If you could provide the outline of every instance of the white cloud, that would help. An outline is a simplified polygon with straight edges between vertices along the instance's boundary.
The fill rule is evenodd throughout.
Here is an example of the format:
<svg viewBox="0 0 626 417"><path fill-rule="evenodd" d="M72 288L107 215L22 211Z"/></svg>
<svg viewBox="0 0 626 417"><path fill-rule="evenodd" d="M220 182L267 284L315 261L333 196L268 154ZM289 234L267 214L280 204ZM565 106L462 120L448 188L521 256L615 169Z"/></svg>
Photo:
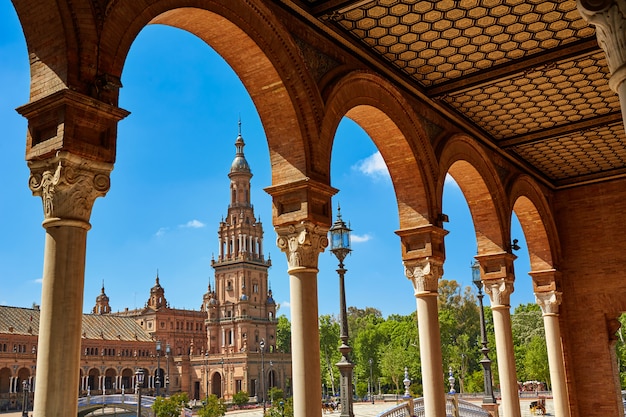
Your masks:
<svg viewBox="0 0 626 417"><path fill-rule="evenodd" d="M380 152L376 152L368 157L357 162L353 167L355 169L367 176L375 178L382 178L389 177L389 172Z"/></svg>
<svg viewBox="0 0 626 417"><path fill-rule="evenodd" d="M189 221L185 224L179 225L180 228L202 228L206 225L198 220L194 219L190 221Z"/></svg>
<svg viewBox="0 0 626 417"><path fill-rule="evenodd" d="M449 174L446 174L445 181L445 185L454 187L459 188L458 184L456 182L453 177Z"/></svg>
<svg viewBox="0 0 626 417"><path fill-rule="evenodd" d="M39 278L37 279L36 280L35 278L34 283L41 284L43 283L43 278Z"/></svg>
<svg viewBox="0 0 626 417"><path fill-rule="evenodd" d="M360 235L352 234L350 238L352 243L361 243L366 242L372 239L372 236L368 234Z"/></svg>
<svg viewBox="0 0 626 417"><path fill-rule="evenodd" d="M280 310L285 309L290 309L290 302L288 301L282 301L284 302L280 303L279 302Z"/></svg>
<svg viewBox="0 0 626 417"><path fill-rule="evenodd" d="M163 236L169 229L170 228L165 227L161 227L155 234L156 237L159 238Z"/></svg>

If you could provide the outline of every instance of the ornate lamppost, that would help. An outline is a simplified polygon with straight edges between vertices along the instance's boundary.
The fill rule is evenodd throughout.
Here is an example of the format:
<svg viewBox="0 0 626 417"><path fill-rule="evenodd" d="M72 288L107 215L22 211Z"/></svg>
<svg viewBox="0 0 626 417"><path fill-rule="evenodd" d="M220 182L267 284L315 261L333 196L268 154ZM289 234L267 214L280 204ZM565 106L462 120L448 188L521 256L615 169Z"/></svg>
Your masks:
<svg viewBox="0 0 626 417"><path fill-rule="evenodd" d="M405 391L403 397L403 398L407 399L411 397L410 390L411 380L409 377L408 371L408 367L405 367L404 372L404 376L403 383L405 387Z"/></svg>
<svg viewBox="0 0 626 417"><path fill-rule="evenodd" d="M370 371L369 390L369 397L371 401L372 404L374 404L373 391L373 374L372 369L373 359L371 358L369 358Z"/></svg>
<svg viewBox="0 0 626 417"><path fill-rule="evenodd" d="M166 392L166 396L169 396L169 382L170 384L169 377L169 358L171 353L171 349L169 343L167 343L165 353L166 351L166 373L165 382Z"/></svg>
<svg viewBox="0 0 626 417"><path fill-rule="evenodd" d="M497 403L493 392L492 383L491 362L488 355L489 351L487 344L483 300L483 294L482 290L483 284L481 279L480 266L479 262L477 260L471 265L472 273L472 281L478 290L478 296L480 312L481 340L483 357L480 361L483 368L484 380L484 389L483 404L495 404Z"/></svg>
<svg viewBox="0 0 626 417"><path fill-rule="evenodd" d="M22 386L23 390L23 397L22 412L22 416L27 417L28 415L28 409L27 405L28 399L28 384L27 380L23 380Z"/></svg>
<svg viewBox="0 0 626 417"><path fill-rule="evenodd" d="M141 401L142 403L141 395L142 395L141 391L144 381L144 373L143 369L138 369L135 374L136 378L137 396L137 417L141 417L142 416L141 411Z"/></svg>
<svg viewBox="0 0 626 417"><path fill-rule="evenodd" d="M224 362L224 358L222 357L220 361L220 362L222 369L221 388L220 386L221 392L221 396L222 398L226 396L224 394L225 385L225 381Z"/></svg>
<svg viewBox="0 0 626 417"><path fill-rule="evenodd" d="M336 221L330 229L331 241L331 247L330 251L336 256L339 261L339 267L337 270L339 277L340 303L340 326L341 330L340 337L342 344L339 348L342 357L340 361L336 364L340 371L341 377L341 387L340 391L341 407L341 417L353 417L352 384L352 373L354 365L349 358L349 354L352 350L348 344L348 332L344 277L346 270L343 263L346 256L351 252L350 243L350 233L351 229L345 224L341 217L340 208L338 208Z"/></svg>
<svg viewBox="0 0 626 417"><path fill-rule="evenodd" d="M264 417L266 413L265 392L265 380L264 365L264 357L265 343L263 338L260 342L261 360L261 390L263 405L263 415Z"/></svg>
<svg viewBox="0 0 626 417"><path fill-rule="evenodd" d="M160 376L160 362L161 344L160 340L157 340L156 348L157 356L157 363L156 378L155 382L156 388L156 397L160 396L160 387L161 383Z"/></svg>
<svg viewBox="0 0 626 417"><path fill-rule="evenodd" d="M270 393L270 404L273 408L273 391L272 389L275 385L273 369L273 362L271 359L269 363L270 364L269 383L268 382Z"/></svg>
<svg viewBox="0 0 626 417"><path fill-rule="evenodd" d="M205 389L206 395L206 404L208 404L209 388L208 369L208 352L205 353L204 361L204 365L206 390Z"/></svg>

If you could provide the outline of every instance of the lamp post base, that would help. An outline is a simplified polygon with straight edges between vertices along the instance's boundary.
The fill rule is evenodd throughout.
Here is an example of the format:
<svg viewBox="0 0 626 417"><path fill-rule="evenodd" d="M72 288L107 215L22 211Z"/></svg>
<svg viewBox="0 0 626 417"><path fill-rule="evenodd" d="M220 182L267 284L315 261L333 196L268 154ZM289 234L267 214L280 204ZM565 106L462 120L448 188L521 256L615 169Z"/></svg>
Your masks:
<svg viewBox="0 0 626 417"><path fill-rule="evenodd" d="M492 404L488 404L482 403L482 408L488 412L490 416L491 417L499 417L499 407L497 403Z"/></svg>

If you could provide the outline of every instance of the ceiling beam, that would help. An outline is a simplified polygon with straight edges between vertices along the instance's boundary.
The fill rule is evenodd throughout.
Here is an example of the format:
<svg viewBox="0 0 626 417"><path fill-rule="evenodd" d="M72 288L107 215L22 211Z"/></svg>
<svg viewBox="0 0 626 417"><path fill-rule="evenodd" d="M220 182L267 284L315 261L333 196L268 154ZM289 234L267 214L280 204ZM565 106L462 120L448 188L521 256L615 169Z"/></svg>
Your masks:
<svg viewBox="0 0 626 417"><path fill-rule="evenodd" d="M371 3L372 0L328 0L324 1L316 1L313 6L311 10L311 14L316 17L319 17L325 15L331 15L335 13L341 14L367 3Z"/></svg>
<svg viewBox="0 0 626 417"><path fill-rule="evenodd" d="M563 136L584 130L591 129L612 124L622 120L622 116L621 112L615 112L600 116L558 126L552 128L534 132L528 134L497 141L495 142L503 149L522 145L535 143Z"/></svg>

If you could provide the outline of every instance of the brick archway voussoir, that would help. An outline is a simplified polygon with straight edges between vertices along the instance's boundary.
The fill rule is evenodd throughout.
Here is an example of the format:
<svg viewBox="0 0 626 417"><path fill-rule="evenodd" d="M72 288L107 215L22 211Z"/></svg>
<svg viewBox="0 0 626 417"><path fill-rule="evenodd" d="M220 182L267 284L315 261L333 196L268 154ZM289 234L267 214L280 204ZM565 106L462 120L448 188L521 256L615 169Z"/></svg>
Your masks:
<svg viewBox="0 0 626 417"><path fill-rule="evenodd" d="M373 74L357 72L348 75L332 86L328 95L326 116L321 129L321 142L325 145L327 159L326 164L330 168L332 145L337 127L343 117L349 118L359 125L369 136L380 152L389 171L396 195L400 228L407 229L429 225L437 222L439 210L436 206L434 173L436 173L434 153L419 121L410 105L399 92L383 80Z"/></svg>
<svg viewBox="0 0 626 417"><path fill-rule="evenodd" d="M537 271L557 269L560 250L559 239L551 209L543 191L539 189L539 185L526 175L522 175L516 179L511 188L510 197L510 205L517 216L523 230L529 253L531 271Z"/></svg>
<svg viewBox="0 0 626 417"><path fill-rule="evenodd" d="M290 183L295 178L322 177L316 171L315 162L311 156L314 145L318 139L321 98L304 67L294 42L275 16L262 5L252 0L226 3L175 0L171 1L153 0L151 5L140 7L130 0L119 0L110 14L110 21L115 22L116 26L104 26L102 43L105 48L101 51L103 64L112 74L120 74L131 45L138 34L147 24L162 24L185 30L199 37L225 59L241 80L253 101L261 119L268 141L272 170L272 184Z"/></svg>
<svg viewBox="0 0 626 417"><path fill-rule="evenodd" d="M439 187L441 197L446 174L450 174L462 191L470 210L475 230L479 255L510 252L510 211L503 187L500 181L495 168L484 152L475 141L465 135L455 135L446 144L441 154L440 161L441 172Z"/></svg>

